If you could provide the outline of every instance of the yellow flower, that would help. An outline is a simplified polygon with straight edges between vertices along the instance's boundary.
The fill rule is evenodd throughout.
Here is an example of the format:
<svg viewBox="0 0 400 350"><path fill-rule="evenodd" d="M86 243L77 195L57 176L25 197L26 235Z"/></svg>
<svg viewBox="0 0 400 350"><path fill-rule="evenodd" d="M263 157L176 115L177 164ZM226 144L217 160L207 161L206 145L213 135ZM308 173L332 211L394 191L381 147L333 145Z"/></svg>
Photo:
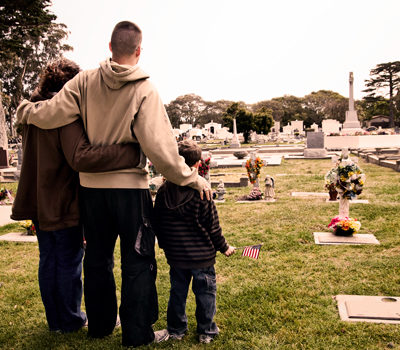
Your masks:
<svg viewBox="0 0 400 350"><path fill-rule="evenodd" d="M33 223L32 222L31 220L24 220L26 221L21 221L21 226L27 229L31 227Z"/></svg>

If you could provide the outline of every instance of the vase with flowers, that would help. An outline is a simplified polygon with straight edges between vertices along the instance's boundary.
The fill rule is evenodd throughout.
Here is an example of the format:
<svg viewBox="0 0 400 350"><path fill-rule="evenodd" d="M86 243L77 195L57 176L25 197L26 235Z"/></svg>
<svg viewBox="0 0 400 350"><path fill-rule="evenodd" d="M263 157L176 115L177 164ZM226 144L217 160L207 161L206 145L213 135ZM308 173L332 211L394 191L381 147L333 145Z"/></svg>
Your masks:
<svg viewBox="0 0 400 350"><path fill-rule="evenodd" d="M334 234L340 236L351 236L359 231L361 227L361 223L357 219L348 217L343 218L338 215L332 219L328 227L332 229Z"/></svg>
<svg viewBox="0 0 400 350"><path fill-rule="evenodd" d="M34 225L32 221L30 220L25 220L20 222L21 226L25 228L26 230L26 234L29 235L36 235L36 230Z"/></svg>
<svg viewBox="0 0 400 350"><path fill-rule="evenodd" d="M203 177L208 181L209 181L209 174L211 158L212 157L208 157L204 159L202 157L198 168L198 174Z"/></svg>

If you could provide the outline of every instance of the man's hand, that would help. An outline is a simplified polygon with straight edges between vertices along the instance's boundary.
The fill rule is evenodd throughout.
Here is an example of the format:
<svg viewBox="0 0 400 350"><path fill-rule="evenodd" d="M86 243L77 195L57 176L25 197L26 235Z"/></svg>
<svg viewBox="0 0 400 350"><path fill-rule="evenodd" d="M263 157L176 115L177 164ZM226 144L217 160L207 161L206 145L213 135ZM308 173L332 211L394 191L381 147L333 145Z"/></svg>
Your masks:
<svg viewBox="0 0 400 350"><path fill-rule="evenodd" d="M224 253L224 255L228 257L232 255L232 253L233 255L235 251L235 247L231 246L229 246L229 247Z"/></svg>
<svg viewBox="0 0 400 350"><path fill-rule="evenodd" d="M200 196L200 197L202 201L204 197L204 193L205 193L207 201L212 199L212 191L211 186L208 182L207 180L200 176L198 176L198 181L199 185L198 189Z"/></svg>

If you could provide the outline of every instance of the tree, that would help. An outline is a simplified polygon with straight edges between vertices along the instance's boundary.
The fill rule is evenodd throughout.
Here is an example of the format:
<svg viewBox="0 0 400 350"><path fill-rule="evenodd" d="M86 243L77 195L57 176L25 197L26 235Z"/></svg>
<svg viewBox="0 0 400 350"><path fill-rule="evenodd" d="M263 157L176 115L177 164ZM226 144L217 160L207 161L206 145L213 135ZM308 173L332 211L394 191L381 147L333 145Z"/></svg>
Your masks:
<svg viewBox="0 0 400 350"><path fill-rule="evenodd" d="M245 143L249 143L250 131L255 129L254 116L251 112L245 109L240 103L236 102L231 105L226 111L223 118L225 125L229 126L231 132L233 128L233 118L236 118L237 131L243 133L244 141Z"/></svg>
<svg viewBox="0 0 400 350"><path fill-rule="evenodd" d="M2 96L0 93L0 147L4 148L2 149L7 149L8 145L8 141L6 129L5 117L3 108L2 103Z"/></svg>
<svg viewBox="0 0 400 350"><path fill-rule="evenodd" d="M304 116L303 99L292 95L285 95L285 96L274 98L268 101L262 101L257 103L252 106L252 111L258 111L264 108L266 110L270 109L272 112L273 119L282 123L282 124L286 124L294 120L304 120Z"/></svg>
<svg viewBox="0 0 400 350"><path fill-rule="evenodd" d="M370 79L365 81L367 88L362 91L368 94L365 98L367 100L372 101L380 96L384 97L389 96L389 111L390 127L394 127L394 121L395 117L396 109L394 102L394 96L396 92L396 89L398 94L400 87L400 61L391 62L378 64L375 68L370 71Z"/></svg>
<svg viewBox="0 0 400 350"><path fill-rule="evenodd" d="M222 100L217 100L219 101L212 102L206 101L204 110L201 112L196 124L200 124L202 126L212 121L216 123L224 124L223 123L223 116L228 107L233 103L232 101Z"/></svg>
<svg viewBox="0 0 400 350"><path fill-rule="evenodd" d="M272 111L273 110L264 108L254 114L254 124L255 130L257 133L267 135L271 129L271 128L274 124L274 120L272 116Z"/></svg>
<svg viewBox="0 0 400 350"><path fill-rule="evenodd" d="M365 98L361 101L359 103L362 109L362 111L361 116L362 120L369 120L374 116L380 115L384 115L386 116L390 114L390 104L389 100L381 96L379 96L379 97L371 99L367 98L366 100Z"/></svg>
<svg viewBox="0 0 400 350"><path fill-rule="evenodd" d="M172 101L168 104L166 108L172 124L176 127L178 127L180 123L187 123L193 125L197 123L199 118L206 107L206 103L200 96L193 94L186 94L188 95L181 96Z"/></svg>
<svg viewBox="0 0 400 350"><path fill-rule="evenodd" d="M334 119L344 123L345 117L345 113L348 107L348 99L339 94L339 93L328 90L320 90L307 95L304 98L303 103L305 114L304 122L308 125L310 125L314 123L321 124L323 119Z"/></svg>
<svg viewBox="0 0 400 350"><path fill-rule="evenodd" d="M54 23L56 16L47 9L52 3L48 0L33 0L29 1L19 0L5 0L0 8L0 71L2 78L2 88L3 98L9 101L6 112L6 117L12 135L13 133L13 118L17 107L23 98L27 98L36 86L41 72L49 61L59 58L63 52L72 50L71 46L62 43L67 38L68 33L64 24Z"/></svg>

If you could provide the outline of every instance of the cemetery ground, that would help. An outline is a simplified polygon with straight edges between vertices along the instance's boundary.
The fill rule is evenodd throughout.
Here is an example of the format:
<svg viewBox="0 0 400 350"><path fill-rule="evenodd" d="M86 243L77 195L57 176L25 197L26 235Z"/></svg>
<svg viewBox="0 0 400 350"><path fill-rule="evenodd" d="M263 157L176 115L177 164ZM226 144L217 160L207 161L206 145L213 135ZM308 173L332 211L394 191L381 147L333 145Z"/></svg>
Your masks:
<svg viewBox="0 0 400 350"><path fill-rule="evenodd" d="M215 319L221 332L214 342L205 346L198 343L195 331L195 300L190 290L187 305L189 331L182 341L172 341L141 348L178 349L300 349L400 349L400 325L340 321L334 296L338 294L400 296L400 239L399 235L400 191L400 173L360 161L360 166L367 176L365 188L359 199L369 199L369 204L351 204L350 215L360 220L362 225L360 233L373 233L382 245L348 246L321 246L314 244L312 232L328 231L327 225L338 212L338 204L326 203L324 198L295 198L290 195L293 191L324 192L324 175L332 166L330 160L283 160L282 166L262 167L261 185L266 174L274 176L277 202L235 204L235 197L249 193L250 188L226 188L225 203L217 204L223 233L230 244L239 247L263 242L263 246L258 260L240 256L241 250L229 258L218 253L216 266L217 278L217 313ZM121 329L117 328L112 335L101 340L87 339L85 329L73 334L53 334L48 331L37 280L38 253L37 244L25 243L0 242L0 349L121 349ZM154 329L166 328L166 312L169 293L169 270L163 253L157 246L158 273L157 284L159 296L160 315ZM245 173L245 168L213 169L211 173L229 173L231 178ZM119 248L117 243L115 272L118 291L121 284L119 261ZM0 234L16 230L17 224L4 226Z"/></svg>

